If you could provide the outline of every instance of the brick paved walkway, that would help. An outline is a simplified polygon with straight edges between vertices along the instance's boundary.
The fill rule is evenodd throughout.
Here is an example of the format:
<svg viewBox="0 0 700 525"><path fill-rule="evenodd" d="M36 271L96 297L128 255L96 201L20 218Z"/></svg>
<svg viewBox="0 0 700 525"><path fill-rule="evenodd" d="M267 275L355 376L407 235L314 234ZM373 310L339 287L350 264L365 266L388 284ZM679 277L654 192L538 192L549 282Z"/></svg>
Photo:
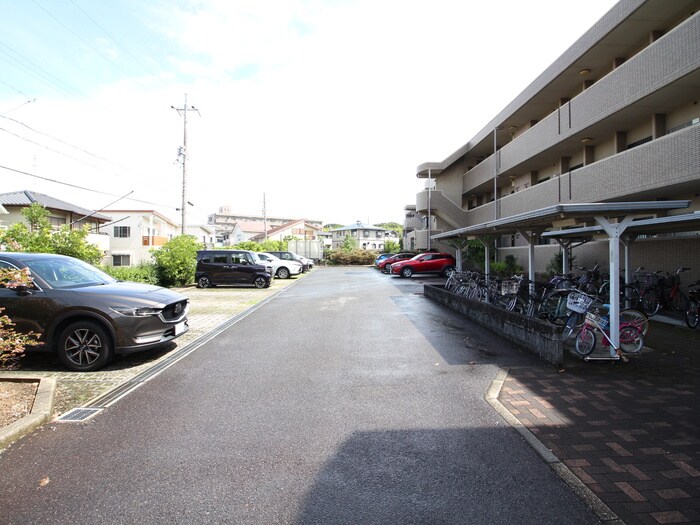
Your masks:
<svg viewBox="0 0 700 525"><path fill-rule="evenodd" d="M674 350L649 352L627 363L585 363L569 357L564 371L541 367L509 370L499 396L500 403L541 441L573 473L616 514L628 524L700 523L700 349L696 333Z"/></svg>

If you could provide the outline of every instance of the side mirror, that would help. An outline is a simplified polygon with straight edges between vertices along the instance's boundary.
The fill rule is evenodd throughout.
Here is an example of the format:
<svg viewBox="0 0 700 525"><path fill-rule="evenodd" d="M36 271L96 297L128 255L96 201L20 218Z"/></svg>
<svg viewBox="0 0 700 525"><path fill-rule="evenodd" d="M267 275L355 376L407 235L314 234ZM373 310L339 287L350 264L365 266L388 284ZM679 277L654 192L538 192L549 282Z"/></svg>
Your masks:
<svg viewBox="0 0 700 525"><path fill-rule="evenodd" d="M24 284L19 284L21 285L18 285L14 288L18 296L24 296L31 295L31 291L33 288L33 286L28 286Z"/></svg>

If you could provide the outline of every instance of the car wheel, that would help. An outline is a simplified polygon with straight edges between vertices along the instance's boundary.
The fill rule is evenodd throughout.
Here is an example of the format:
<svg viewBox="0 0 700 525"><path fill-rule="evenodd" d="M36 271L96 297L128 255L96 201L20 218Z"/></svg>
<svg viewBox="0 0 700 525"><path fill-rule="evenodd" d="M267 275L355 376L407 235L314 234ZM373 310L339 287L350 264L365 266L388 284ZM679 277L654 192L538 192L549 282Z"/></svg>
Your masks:
<svg viewBox="0 0 700 525"><path fill-rule="evenodd" d="M288 269L285 267L280 267L277 272L276 276L281 279L287 279L290 277L290 273Z"/></svg>
<svg viewBox="0 0 700 525"><path fill-rule="evenodd" d="M268 282L264 277L260 276L259 276L254 279L253 283L256 288L260 289L265 288L269 286Z"/></svg>
<svg viewBox="0 0 700 525"><path fill-rule="evenodd" d="M401 270L401 276L405 278L409 278L413 275L413 271L411 267L406 267L402 269Z"/></svg>
<svg viewBox="0 0 700 525"><path fill-rule="evenodd" d="M444 277L448 277L451 272L455 269L453 266L449 265L443 269L442 274Z"/></svg>
<svg viewBox="0 0 700 525"><path fill-rule="evenodd" d="M113 352L113 347L111 339L107 333L99 324L89 321L78 321L65 328L61 333L58 340L58 356L65 366L74 371L92 371L100 369L112 360Z"/></svg>
<svg viewBox="0 0 700 525"><path fill-rule="evenodd" d="M200 288L207 288L211 286L211 282L209 278L205 276L201 276L197 281L197 287Z"/></svg>

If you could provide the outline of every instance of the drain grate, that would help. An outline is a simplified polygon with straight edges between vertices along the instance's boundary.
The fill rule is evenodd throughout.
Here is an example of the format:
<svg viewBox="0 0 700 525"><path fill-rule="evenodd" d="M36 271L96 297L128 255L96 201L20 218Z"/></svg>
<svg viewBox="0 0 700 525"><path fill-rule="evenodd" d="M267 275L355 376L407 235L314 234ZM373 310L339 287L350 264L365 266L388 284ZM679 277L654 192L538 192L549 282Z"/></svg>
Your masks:
<svg viewBox="0 0 700 525"><path fill-rule="evenodd" d="M80 407L71 410L58 418L58 422L78 422L85 421L96 415L104 409L100 408L86 408Z"/></svg>

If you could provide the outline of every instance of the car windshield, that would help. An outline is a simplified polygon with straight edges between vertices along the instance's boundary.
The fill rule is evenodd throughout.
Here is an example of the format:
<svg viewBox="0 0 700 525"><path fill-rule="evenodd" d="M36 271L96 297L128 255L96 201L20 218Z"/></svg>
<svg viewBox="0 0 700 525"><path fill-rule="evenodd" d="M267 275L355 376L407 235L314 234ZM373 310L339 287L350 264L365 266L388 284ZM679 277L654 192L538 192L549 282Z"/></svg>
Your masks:
<svg viewBox="0 0 700 525"><path fill-rule="evenodd" d="M45 281L53 288L59 289L101 285L117 282L115 279L98 269L78 259L66 258L48 258L29 262L27 263L32 273L40 277Z"/></svg>

